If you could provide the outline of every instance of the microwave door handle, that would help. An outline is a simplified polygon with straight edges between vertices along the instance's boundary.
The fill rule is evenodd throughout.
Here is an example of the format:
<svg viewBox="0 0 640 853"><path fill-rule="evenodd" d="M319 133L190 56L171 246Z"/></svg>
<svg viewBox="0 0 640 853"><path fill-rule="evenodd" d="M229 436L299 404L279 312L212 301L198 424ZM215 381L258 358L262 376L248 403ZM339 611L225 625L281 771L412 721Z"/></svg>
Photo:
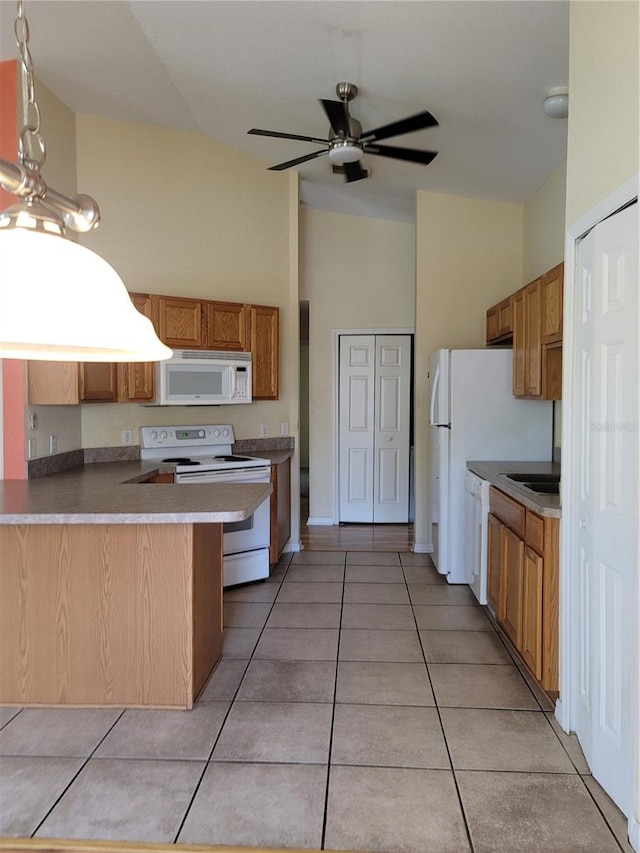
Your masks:
<svg viewBox="0 0 640 853"><path fill-rule="evenodd" d="M440 376L440 364L438 363L435 371L434 380L432 384L430 405L429 424L436 426L438 425L435 419L435 413L436 401Z"/></svg>
<svg viewBox="0 0 640 853"><path fill-rule="evenodd" d="M236 396L236 368L231 366L230 371L230 389L229 398L233 400Z"/></svg>

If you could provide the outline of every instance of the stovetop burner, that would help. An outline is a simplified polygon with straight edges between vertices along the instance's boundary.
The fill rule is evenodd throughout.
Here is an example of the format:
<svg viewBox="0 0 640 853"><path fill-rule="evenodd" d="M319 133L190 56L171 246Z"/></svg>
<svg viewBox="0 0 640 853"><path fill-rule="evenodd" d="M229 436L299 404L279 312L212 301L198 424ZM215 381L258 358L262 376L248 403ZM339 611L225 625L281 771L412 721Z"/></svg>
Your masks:
<svg viewBox="0 0 640 853"><path fill-rule="evenodd" d="M179 457L174 457L172 458L168 458L161 460L165 463L170 463L186 465L199 465L200 462L189 458Z"/></svg>

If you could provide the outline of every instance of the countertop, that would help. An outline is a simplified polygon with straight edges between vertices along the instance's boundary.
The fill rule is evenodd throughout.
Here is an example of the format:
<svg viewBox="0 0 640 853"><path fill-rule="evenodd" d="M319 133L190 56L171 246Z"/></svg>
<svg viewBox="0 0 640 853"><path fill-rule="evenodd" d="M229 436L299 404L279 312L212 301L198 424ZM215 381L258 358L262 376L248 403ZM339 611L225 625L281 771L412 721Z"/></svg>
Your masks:
<svg viewBox="0 0 640 853"><path fill-rule="evenodd" d="M294 456L294 449L273 449L275 450L259 451L251 451L246 454L254 457L263 458L269 460L273 464L279 464Z"/></svg>
<svg viewBox="0 0 640 853"><path fill-rule="evenodd" d="M536 494L502 475L510 473L547 474L560 474L561 468L559 464L552 462L477 461L467 461L467 468L471 471L489 482L494 486L532 510L542 516L560 518L562 514L559 495Z"/></svg>
<svg viewBox="0 0 640 853"><path fill-rule="evenodd" d="M245 520L270 495L273 486L264 483L182 484L159 484L144 482L156 474L174 471L174 466L155 462L130 461L88 464L63 472L25 481L13 480L0 481L0 524L118 524L219 523Z"/></svg>

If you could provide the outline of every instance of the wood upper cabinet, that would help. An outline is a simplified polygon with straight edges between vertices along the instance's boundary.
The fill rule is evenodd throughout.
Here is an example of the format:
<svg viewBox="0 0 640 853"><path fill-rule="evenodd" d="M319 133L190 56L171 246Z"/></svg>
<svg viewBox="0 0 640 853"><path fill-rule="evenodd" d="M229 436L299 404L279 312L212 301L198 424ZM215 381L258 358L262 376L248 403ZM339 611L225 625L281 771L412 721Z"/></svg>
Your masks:
<svg viewBox="0 0 640 853"><path fill-rule="evenodd" d="M526 286L524 293L525 331L525 397L538 398L542 396L542 374L541 351L542 321L542 279L538 279Z"/></svg>
<svg viewBox="0 0 640 853"><path fill-rule="evenodd" d="M118 375L117 379L118 395L118 402L152 402L155 398L155 362L118 363ZM154 323L154 318L152 298L149 294L131 293L130 296L135 308Z"/></svg>
<svg viewBox="0 0 640 853"><path fill-rule="evenodd" d="M253 400L273 400L278 399L279 389L279 309L275 307L250 305L249 310L249 330L250 350L252 354Z"/></svg>
<svg viewBox="0 0 640 853"><path fill-rule="evenodd" d="M79 402L117 402L118 397L117 378L117 366L115 363L97 362L87 363L78 364L79 376Z"/></svg>
<svg viewBox="0 0 640 853"><path fill-rule="evenodd" d="M545 274L542 278L542 319L541 344L547 344L561 342L563 334L563 273L564 265L560 264Z"/></svg>
<svg viewBox="0 0 640 853"><path fill-rule="evenodd" d="M519 397L525 396L525 387L526 383L525 374L526 337L525 314L524 288L513 294L512 301L513 343L513 395Z"/></svg>
<svg viewBox="0 0 640 853"><path fill-rule="evenodd" d="M203 347L203 335L204 313L202 300L187 298L155 295L152 297L157 318L157 331L160 338L167 346L177 349L199 349Z"/></svg>
<svg viewBox="0 0 640 853"><path fill-rule="evenodd" d="M487 346L494 344L507 343L511 341L513 337L512 304L512 297L510 296L488 309L486 320L486 342Z"/></svg>
<svg viewBox="0 0 640 853"><path fill-rule="evenodd" d="M206 309L206 348L235 351L247 351L248 332L247 327L248 306L238 303L209 301L205 303Z"/></svg>

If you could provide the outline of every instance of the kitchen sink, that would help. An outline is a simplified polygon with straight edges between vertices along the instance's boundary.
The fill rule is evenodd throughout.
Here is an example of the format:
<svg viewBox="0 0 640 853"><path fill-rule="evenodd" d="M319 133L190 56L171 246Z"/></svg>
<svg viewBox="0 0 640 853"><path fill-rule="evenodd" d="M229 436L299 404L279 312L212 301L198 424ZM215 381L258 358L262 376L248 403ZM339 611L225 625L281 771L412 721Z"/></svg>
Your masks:
<svg viewBox="0 0 640 853"><path fill-rule="evenodd" d="M503 476L516 482L527 485L528 488L531 484L544 483L549 483L547 484L559 483L560 479L560 474L556 474L512 473L504 473Z"/></svg>
<svg viewBox="0 0 640 853"><path fill-rule="evenodd" d="M542 494L559 495L559 482L539 481L541 482L519 482L519 485L538 494Z"/></svg>

